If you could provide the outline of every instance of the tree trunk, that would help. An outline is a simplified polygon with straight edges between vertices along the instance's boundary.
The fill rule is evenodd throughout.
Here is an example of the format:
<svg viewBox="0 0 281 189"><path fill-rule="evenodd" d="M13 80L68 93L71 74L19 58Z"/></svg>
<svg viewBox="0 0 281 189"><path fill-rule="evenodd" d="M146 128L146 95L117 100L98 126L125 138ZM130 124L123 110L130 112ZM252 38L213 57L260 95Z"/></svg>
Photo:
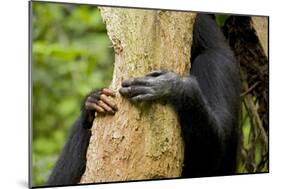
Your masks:
<svg viewBox="0 0 281 189"><path fill-rule="evenodd" d="M268 24L269 17L263 16L252 16L253 27L254 27L260 42L266 56L268 57Z"/></svg>
<svg viewBox="0 0 281 189"><path fill-rule="evenodd" d="M86 170L80 182L83 183L122 181L161 178L167 178L178 177L181 175L183 160L184 146L181 136L181 132L178 117L170 105L156 101L152 104L141 104L133 105L126 99L121 97L118 92L116 100L119 110L114 116L98 116L93 123L92 134L87 154L87 165ZM113 44L115 52L115 60L113 78L110 88L116 91L119 89L123 80L144 75L154 70L165 69L174 71L182 75L188 72L190 65L190 52L192 41L192 31L195 15L194 13L116 8L100 8L102 15L107 27L108 34Z"/></svg>

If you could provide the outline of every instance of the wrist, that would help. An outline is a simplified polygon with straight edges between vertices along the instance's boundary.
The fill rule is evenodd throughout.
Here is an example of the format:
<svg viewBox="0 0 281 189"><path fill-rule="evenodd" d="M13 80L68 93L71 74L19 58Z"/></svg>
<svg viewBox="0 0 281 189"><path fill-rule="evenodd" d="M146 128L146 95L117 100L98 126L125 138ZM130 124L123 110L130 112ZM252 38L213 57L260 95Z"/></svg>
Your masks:
<svg viewBox="0 0 281 189"><path fill-rule="evenodd" d="M81 115L82 123L83 128L88 129L90 129L92 127L93 121L95 117L95 112L90 112L84 109L84 110L81 111Z"/></svg>

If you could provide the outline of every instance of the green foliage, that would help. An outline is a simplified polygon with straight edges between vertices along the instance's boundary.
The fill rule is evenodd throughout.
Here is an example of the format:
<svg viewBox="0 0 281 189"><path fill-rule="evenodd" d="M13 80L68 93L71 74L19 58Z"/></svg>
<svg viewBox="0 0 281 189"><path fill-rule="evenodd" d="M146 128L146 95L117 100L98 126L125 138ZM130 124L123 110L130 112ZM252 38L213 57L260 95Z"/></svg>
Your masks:
<svg viewBox="0 0 281 189"><path fill-rule="evenodd" d="M225 23L225 22L229 17L231 15L221 14L215 14L215 19L217 24L221 27L223 27Z"/></svg>
<svg viewBox="0 0 281 189"><path fill-rule="evenodd" d="M237 173L247 173L264 172L268 172L268 161L267 156L268 148L261 137L260 132L259 134L256 126L252 119L254 118L250 116L249 110L245 104L246 99L244 98L243 100L241 114L241 121L240 125L241 133L241 150L238 158L238 162ZM255 97L253 97L253 100L255 100Z"/></svg>
<svg viewBox="0 0 281 189"><path fill-rule="evenodd" d="M50 3L34 2L32 4L32 87L33 133L32 165L33 177L33 185L38 186L43 184L46 180L63 146L70 128L72 124L78 116L82 99L90 90L101 87L108 86L111 80L113 67L113 51L98 9L92 6Z"/></svg>
<svg viewBox="0 0 281 189"><path fill-rule="evenodd" d="M263 131L258 127L254 117L250 112L253 111L257 111L259 107L259 103L256 97L254 96L251 97L252 101L255 102L254 105L256 110L250 110L251 108L245 106L247 100L244 95L241 99L243 103L242 104L241 112L240 129L241 136L240 137L241 142L239 156L237 157L238 161L238 166L236 170L237 173L249 173L264 172L268 172L269 167L268 156L268 145L264 138L263 138L261 133L267 131ZM215 19L218 25L223 28L228 18L232 15L222 14L215 14ZM244 93L248 90L243 89L242 93ZM242 83L247 81L240 80ZM262 120L262 117L257 118ZM267 138L268 140L268 134L266 134ZM251 74L250 72L246 74Z"/></svg>
<svg viewBox="0 0 281 189"><path fill-rule="evenodd" d="M113 51L98 9L90 6L52 3L32 2L32 111L33 141L32 150L32 156L33 186L41 186L46 180L66 140L67 134L72 124L79 115L80 103L83 97L92 89L108 86L111 80L113 67ZM251 135L251 127L248 114L244 108L242 112L245 119L241 126L243 135L243 148L247 150L251 147L250 139ZM218 25L223 26L228 15L215 14ZM243 158L240 158L238 172L247 172ZM259 144L257 144L256 162L261 158Z"/></svg>

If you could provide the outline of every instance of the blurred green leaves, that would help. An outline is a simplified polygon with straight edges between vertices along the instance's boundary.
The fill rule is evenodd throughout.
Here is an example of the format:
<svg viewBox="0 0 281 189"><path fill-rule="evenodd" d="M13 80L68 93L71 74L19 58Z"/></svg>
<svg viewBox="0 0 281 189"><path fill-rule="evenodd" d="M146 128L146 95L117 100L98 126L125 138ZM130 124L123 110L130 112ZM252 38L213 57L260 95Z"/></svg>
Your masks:
<svg viewBox="0 0 281 189"><path fill-rule="evenodd" d="M42 185L46 180L65 142L69 130L75 119L79 116L80 104L84 96L93 89L108 86L111 80L113 67L113 53L110 41L107 36L105 26L102 21L99 11L96 7L83 5L36 2L32 2L32 88L33 92L32 97L33 146L32 157L33 184L36 186Z"/></svg>
<svg viewBox="0 0 281 189"><path fill-rule="evenodd" d="M111 80L113 68L113 51L98 9L92 6L39 2L32 2L32 88L33 92L32 97L32 103L33 143L32 156L33 186L39 186L44 184L66 140L69 129L79 114L80 104L84 96L92 89L108 86ZM251 127L247 116L244 109L241 110L246 120L241 124L243 136L243 145L246 150L251 146L249 140L251 132ZM230 16L216 13L215 18L220 27L224 25L225 20ZM239 168L239 172L246 172L244 162L240 157ZM257 162L260 158L260 155L256 156Z"/></svg>
<svg viewBox="0 0 281 189"><path fill-rule="evenodd" d="M217 24L221 27L223 27L225 23L225 22L230 16L231 15L223 14L215 14L215 19Z"/></svg>

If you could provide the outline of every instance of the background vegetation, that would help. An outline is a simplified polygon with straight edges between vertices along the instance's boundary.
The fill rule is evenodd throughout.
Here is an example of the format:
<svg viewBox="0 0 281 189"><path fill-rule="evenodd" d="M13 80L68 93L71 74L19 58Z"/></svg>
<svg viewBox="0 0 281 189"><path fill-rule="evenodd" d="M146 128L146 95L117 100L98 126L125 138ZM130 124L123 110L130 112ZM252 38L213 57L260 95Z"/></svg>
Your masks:
<svg viewBox="0 0 281 189"><path fill-rule="evenodd" d="M107 34L98 9L90 6L81 6L66 4L42 3L32 2L32 75L33 91L32 106L33 114L32 118L33 124L33 138L32 161L33 181L34 185L40 185L45 182L63 146L67 136L68 131L79 114L80 108L80 103L85 95L93 89L108 86L111 80L113 67L113 54Z"/></svg>
<svg viewBox="0 0 281 189"><path fill-rule="evenodd" d="M63 146L71 126L79 114L80 103L85 95L93 89L108 86L111 80L113 67L113 51L98 9L94 7L82 5L60 4L50 3L32 2L32 88L33 92L32 97L32 124L33 134L32 159L33 185L38 186L42 185L46 180ZM243 105L241 116L241 127L243 143L243 149L250 149L253 145L250 140L251 134L251 125L248 113ZM238 173L245 173L249 172L245 165L250 163L243 158L239 157ZM252 163L255 164L261 161L261 150L259 144L254 144L255 152L255 157ZM222 28L228 15L217 15L216 20ZM263 168L255 171L267 171L267 167Z"/></svg>

